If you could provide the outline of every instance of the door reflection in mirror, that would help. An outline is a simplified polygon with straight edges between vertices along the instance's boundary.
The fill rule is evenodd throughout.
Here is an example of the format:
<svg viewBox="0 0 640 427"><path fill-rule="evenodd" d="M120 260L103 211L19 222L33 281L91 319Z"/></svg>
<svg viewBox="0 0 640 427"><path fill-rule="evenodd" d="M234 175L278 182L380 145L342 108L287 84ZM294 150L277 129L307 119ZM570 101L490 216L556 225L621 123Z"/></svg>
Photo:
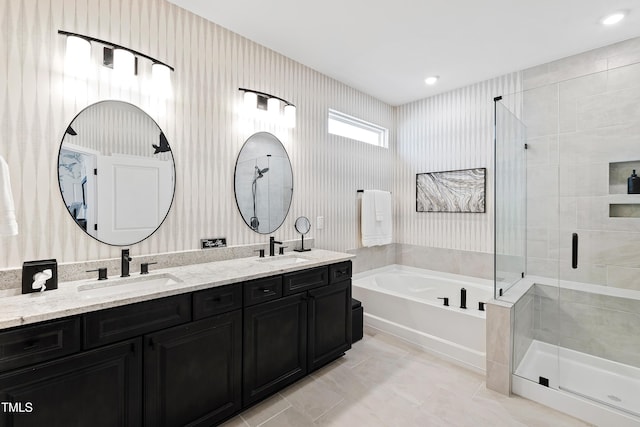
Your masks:
<svg viewBox="0 0 640 427"><path fill-rule="evenodd" d="M151 117L134 105L119 101L103 101L92 105L80 112L67 128L60 149L58 160L59 184L64 203L75 222L88 234L99 241L114 245L129 245L142 241L155 232L164 220L170 209L175 189L175 167L172 151L163 132Z"/></svg>

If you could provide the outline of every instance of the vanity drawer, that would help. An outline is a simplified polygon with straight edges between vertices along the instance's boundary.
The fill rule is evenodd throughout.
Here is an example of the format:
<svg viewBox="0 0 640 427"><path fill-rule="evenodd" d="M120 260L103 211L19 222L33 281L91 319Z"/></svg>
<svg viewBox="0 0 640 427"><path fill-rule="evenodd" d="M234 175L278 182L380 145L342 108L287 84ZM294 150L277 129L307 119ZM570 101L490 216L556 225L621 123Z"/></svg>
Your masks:
<svg viewBox="0 0 640 427"><path fill-rule="evenodd" d="M352 264L350 260L345 262L338 263L329 266L329 282L334 283L342 281L351 278L352 274Z"/></svg>
<svg viewBox="0 0 640 427"><path fill-rule="evenodd" d="M185 323L191 321L191 296L189 293L170 297L89 313L83 316L84 333L83 340L84 348L92 348L138 336L151 332Z"/></svg>
<svg viewBox="0 0 640 427"><path fill-rule="evenodd" d="M284 274L284 295L288 295L301 292L323 286L328 284L328 267L324 266L322 267L314 268L293 273Z"/></svg>
<svg viewBox="0 0 640 427"><path fill-rule="evenodd" d="M197 320L218 314L220 314L242 308L242 284L233 284L231 285L223 286L196 292L193 295L193 314L194 320Z"/></svg>
<svg viewBox="0 0 640 427"><path fill-rule="evenodd" d="M270 301L282 297L282 276L277 276L273 277L265 278L246 282L244 284L244 306L250 306L264 302Z"/></svg>
<svg viewBox="0 0 640 427"><path fill-rule="evenodd" d="M45 323L26 326L0 333L0 372L33 364L72 354L80 350L80 317L74 317Z"/></svg>

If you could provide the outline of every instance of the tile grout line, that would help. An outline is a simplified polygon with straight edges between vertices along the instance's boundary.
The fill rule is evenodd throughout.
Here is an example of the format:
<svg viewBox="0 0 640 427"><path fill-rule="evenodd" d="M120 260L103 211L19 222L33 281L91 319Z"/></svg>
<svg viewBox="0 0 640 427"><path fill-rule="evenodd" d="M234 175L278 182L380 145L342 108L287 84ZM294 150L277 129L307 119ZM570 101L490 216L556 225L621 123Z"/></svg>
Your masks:
<svg viewBox="0 0 640 427"><path fill-rule="evenodd" d="M276 393L284 400L285 400L288 405L287 407L276 413L267 419L260 423L255 426L259 427L263 425L287 410L293 407L289 401L280 393Z"/></svg>
<svg viewBox="0 0 640 427"><path fill-rule="evenodd" d="M333 405L322 413L317 417L313 419L314 425L318 419L319 421L319 419L327 414L343 402L346 400L344 399L346 398L342 397L341 398L337 403Z"/></svg>

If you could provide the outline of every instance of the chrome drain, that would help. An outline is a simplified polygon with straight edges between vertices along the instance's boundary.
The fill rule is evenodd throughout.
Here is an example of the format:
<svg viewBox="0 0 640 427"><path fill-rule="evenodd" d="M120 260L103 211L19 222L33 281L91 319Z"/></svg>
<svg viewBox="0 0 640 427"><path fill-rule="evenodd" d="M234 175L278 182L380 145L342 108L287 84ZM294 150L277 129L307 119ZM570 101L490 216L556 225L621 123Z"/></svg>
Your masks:
<svg viewBox="0 0 640 427"><path fill-rule="evenodd" d="M607 397L611 400L615 402L621 402L622 400L616 396L614 395L608 395Z"/></svg>

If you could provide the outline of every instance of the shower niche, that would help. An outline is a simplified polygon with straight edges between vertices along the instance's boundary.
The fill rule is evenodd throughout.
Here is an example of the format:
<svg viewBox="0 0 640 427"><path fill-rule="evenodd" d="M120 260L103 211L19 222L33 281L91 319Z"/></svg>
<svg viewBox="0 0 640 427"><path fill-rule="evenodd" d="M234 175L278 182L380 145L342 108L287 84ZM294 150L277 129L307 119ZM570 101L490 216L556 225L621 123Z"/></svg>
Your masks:
<svg viewBox="0 0 640 427"><path fill-rule="evenodd" d="M609 196L608 200L609 206L609 218L640 218L640 194L628 194L628 179L634 170L640 173L640 159L633 161L629 161L613 162L609 163Z"/></svg>

